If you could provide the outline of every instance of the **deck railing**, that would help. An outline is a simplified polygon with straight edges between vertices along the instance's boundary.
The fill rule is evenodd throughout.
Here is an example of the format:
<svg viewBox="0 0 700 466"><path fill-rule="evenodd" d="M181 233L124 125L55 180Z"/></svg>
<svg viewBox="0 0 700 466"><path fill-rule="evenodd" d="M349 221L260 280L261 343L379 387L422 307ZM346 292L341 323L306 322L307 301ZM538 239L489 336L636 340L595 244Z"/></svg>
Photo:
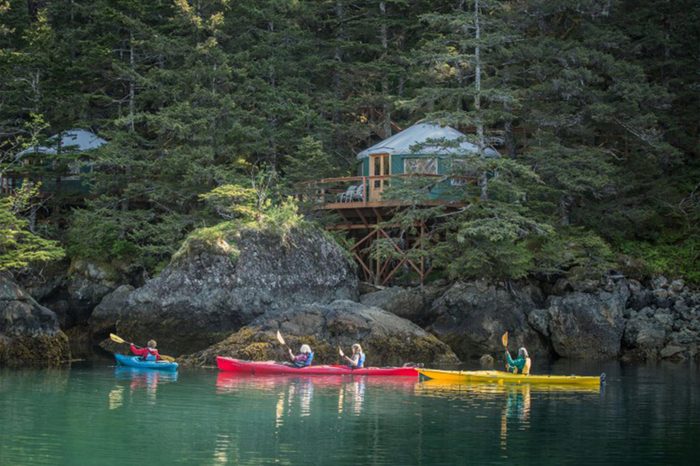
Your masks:
<svg viewBox="0 0 700 466"><path fill-rule="evenodd" d="M383 199L383 191L397 181L406 182L410 180L424 179L429 185L431 180L436 183L445 178L445 175L429 174L407 174L397 175L362 176L329 178L305 182L300 185L299 200L310 202L315 205L347 205L358 206L392 201Z"/></svg>
<svg viewBox="0 0 700 466"><path fill-rule="evenodd" d="M417 182L415 188L424 192L427 200L449 202L454 196L445 196L446 186L460 186L474 182L473 177L441 175L433 174L403 174L399 175L349 176L334 178L324 178L319 180L307 181L299 185L299 200L320 207L332 208L355 207L370 205L395 204L402 199L390 198L384 195L384 191L391 186L397 186L398 182L407 183Z"/></svg>

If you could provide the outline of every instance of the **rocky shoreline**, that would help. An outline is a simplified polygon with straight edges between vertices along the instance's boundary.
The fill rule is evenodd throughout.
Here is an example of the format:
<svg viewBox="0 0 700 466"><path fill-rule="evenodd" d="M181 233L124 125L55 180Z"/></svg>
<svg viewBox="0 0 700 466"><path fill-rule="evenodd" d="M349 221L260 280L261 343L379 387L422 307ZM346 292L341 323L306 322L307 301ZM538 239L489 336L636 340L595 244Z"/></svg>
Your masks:
<svg viewBox="0 0 700 466"><path fill-rule="evenodd" d="M349 347L355 341L362 342L374 365L410 363L443 364L501 356L500 335L509 330L512 348L525 345L536 358L550 358L697 361L700 342L700 293L690 290L683 281L657 277L644 284L613 273L599 281L571 282L561 279L555 282L489 283L485 281L438 283L420 287L361 288L354 264L345 252L322 232L311 228L298 228L282 239L270 232L243 229L232 244L220 243L215 248L192 249L172 262L161 274L149 280L115 267L81 262L36 274L0 278L0 366L56 365L76 357L86 357L96 344L109 351L122 350L106 338L110 331L137 343L155 337L163 350L189 365L212 365L217 354L256 360L284 358L284 353L273 337L279 329L293 346L306 341L314 346L319 364L337 362L337 346Z"/></svg>

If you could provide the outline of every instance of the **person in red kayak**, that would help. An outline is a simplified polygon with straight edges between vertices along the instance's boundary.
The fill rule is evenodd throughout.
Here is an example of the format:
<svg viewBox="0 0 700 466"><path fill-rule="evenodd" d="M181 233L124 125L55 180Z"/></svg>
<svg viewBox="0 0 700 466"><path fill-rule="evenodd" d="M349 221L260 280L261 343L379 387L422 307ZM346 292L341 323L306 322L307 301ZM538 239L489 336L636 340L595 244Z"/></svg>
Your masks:
<svg viewBox="0 0 700 466"><path fill-rule="evenodd" d="M289 354L291 359L294 366L300 368L310 366L312 362L314 355L309 345L305 344L300 347L300 353L295 356L289 348Z"/></svg>
<svg viewBox="0 0 700 466"><path fill-rule="evenodd" d="M143 360L148 361L156 361L161 360L158 350L156 348L157 344L155 340L152 339L147 342L147 347L143 348L139 348L132 343L130 343L130 348L132 353L138 356L141 356Z"/></svg>
<svg viewBox="0 0 700 466"><path fill-rule="evenodd" d="M348 362L348 366L353 369L358 368L363 368L365 360L365 355L360 344L356 343L352 345L352 356L350 357L343 355L343 356Z"/></svg>

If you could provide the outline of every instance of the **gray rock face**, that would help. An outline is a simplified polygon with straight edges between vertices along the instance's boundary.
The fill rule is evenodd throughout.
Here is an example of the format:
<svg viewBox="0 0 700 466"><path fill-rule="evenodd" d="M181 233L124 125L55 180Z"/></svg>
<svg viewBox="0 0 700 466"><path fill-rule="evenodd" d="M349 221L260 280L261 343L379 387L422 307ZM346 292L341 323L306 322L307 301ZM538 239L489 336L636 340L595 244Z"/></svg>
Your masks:
<svg viewBox="0 0 700 466"><path fill-rule="evenodd" d="M103 297L117 288L119 282L124 278L110 268L86 261L76 261L71 267L66 285L69 301L70 316L75 324L86 323L94 308L101 302Z"/></svg>
<svg viewBox="0 0 700 466"><path fill-rule="evenodd" d="M645 359L655 359L659 357L659 353L664 344L666 337L666 331L659 327L658 323L645 315L640 313L629 319L626 323L623 338L623 344L636 358Z"/></svg>
<svg viewBox="0 0 700 466"><path fill-rule="evenodd" d="M577 292L561 297L551 297L547 305L549 317L548 329L554 351L561 357L593 359L617 357L620 353L622 335L624 328L623 310L629 297L627 286L623 282L614 292L599 291L595 293L587 293Z"/></svg>
<svg viewBox="0 0 700 466"><path fill-rule="evenodd" d="M52 311L38 304L34 299L7 277L0 276L0 366L19 366L28 364L49 366L59 364L71 358L67 337L60 330L57 317Z"/></svg>
<svg viewBox="0 0 700 466"><path fill-rule="evenodd" d="M292 230L284 243L276 234L254 230L242 230L234 246L223 244L220 248L191 252L174 261L157 277L149 281L142 287L132 291L122 287L104 299L89 318L93 334L102 335L115 330L123 337L142 342L154 337L171 354L187 353L203 349L224 338L267 311L279 311L305 303L327 303L336 299L356 299L358 286L355 267L339 246L314 228Z"/></svg>
<svg viewBox="0 0 700 466"><path fill-rule="evenodd" d="M539 296L537 290L525 287L510 291L481 281L465 283L456 283L435 301L431 310L435 319L427 329L451 346L460 359L477 358L485 354L500 354L504 351L501 342L501 335L506 331L510 332L510 348L525 346L533 356L549 354L541 336L528 325L528 315L539 306L535 298Z"/></svg>
<svg viewBox="0 0 700 466"><path fill-rule="evenodd" d="M338 346L349 352L352 343L360 343L367 356L367 366L401 365L407 362L434 363L457 363L458 359L448 346L416 325L381 309L346 300L339 300L328 304L318 304L302 305L283 312L269 311L223 341L203 351L183 358L184 364L205 365L214 365L216 355L222 355L251 360L288 360L287 350L277 342L275 335L279 329L286 342L295 352L302 344L309 344L315 353L314 362L320 364L339 363Z"/></svg>
<svg viewBox="0 0 700 466"><path fill-rule="evenodd" d="M633 308L643 302L644 306L636 312L630 310L623 339L623 358L628 359L667 359L678 360L695 359L700 353L700 310L697 305L700 294L690 292L682 280L670 281L664 277L657 277L650 281L650 286L654 289L632 288L632 296L627 304ZM638 296L644 296L643 300Z"/></svg>
<svg viewBox="0 0 700 466"><path fill-rule="evenodd" d="M368 306L378 307L422 326L426 325L433 320L430 310L432 303L445 289L445 287L424 286L426 287L413 288L392 287L362 295L359 302Z"/></svg>
<svg viewBox="0 0 700 466"><path fill-rule="evenodd" d="M81 260L77 260L70 264L65 262L54 263L40 269L34 269L20 276L18 281L24 289L43 305L48 307L55 312L63 329L86 324L94 308L99 304L103 297L117 288L119 283L129 282L126 272L110 265Z"/></svg>

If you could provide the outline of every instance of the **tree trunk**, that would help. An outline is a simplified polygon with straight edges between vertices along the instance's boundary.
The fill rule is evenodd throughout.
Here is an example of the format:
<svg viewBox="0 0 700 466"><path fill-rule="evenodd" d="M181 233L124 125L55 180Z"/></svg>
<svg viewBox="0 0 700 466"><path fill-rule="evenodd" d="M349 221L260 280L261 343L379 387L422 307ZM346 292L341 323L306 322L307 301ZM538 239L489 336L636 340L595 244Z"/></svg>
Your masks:
<svg viewBox="0 0 700 466"><path fill-rule="evenodd" d="M561 226L570 226L570 213L571 207L573 200L570 196L562 195L559 202L559 208L560 222L559 222Z"/></svg>
<svg viewBox="0 0 700 466"><path fill-rule="evenodd" d="M392 135L391 120L391 113L389 101L389 80L387 75L383 72L382 79L382 94L383 104L382 127L383 138L387 138ZM388 59L388 32L386 20L386 4L384 1L380 1L379 7L382 18L380 29L380 35L383 52L382 55L382 59L385 63Z"/></svg>
<svg viewBox="0 0 700 466"><path fill-rule="evenodd" d="M342 97L340 65L343 60L340 44L344 37L344 12L342 0L336 0L335 9L335 13L338 24L338 27L336 33L336 42L334 54L334 58L336 65L334 68L333 78L334 94L337 101L340 101ZM333 109L332 120L335 124L340 122L340 113L336 104Z"/></svg>
<svg viewBox="0 0 700 466"><path fill-rule="evenodd" d="M479 0L475 0L474 7L474 21L476 45L474 51L474 64L475 68L474 91L474 109L476 116L476 132L479 157L484 157L485 142L484 129L482 120L481 109L481 59L480 54L481 50L480 43L481 36L480 17L480 5ZM480 201L487 201L489 197L488 188L489 179L487 171L485 169L481 175L480 184Z"/></svg>
<svg viewBox="0 0 700 466"><path fill-rule="evenodd" d="M135 86L134 77L136 72L135 67L134 47L133 45L134 41L134 37L133 32L130 31L129 56L130 73L131 75L129 78L129 128L131 132L135 132Z"/></svg>
<svg viewBox="0 0 700 466"><path fill-rule="evenodd" d="M511 114L511 108L510 104L506 102L504 105L504 109L507 114L506 119L504 125L504 135L506 151L507 155L511 158L515 158L517 154L516 149L516 144L515 137L513 129L513 124Z"/></svg>

